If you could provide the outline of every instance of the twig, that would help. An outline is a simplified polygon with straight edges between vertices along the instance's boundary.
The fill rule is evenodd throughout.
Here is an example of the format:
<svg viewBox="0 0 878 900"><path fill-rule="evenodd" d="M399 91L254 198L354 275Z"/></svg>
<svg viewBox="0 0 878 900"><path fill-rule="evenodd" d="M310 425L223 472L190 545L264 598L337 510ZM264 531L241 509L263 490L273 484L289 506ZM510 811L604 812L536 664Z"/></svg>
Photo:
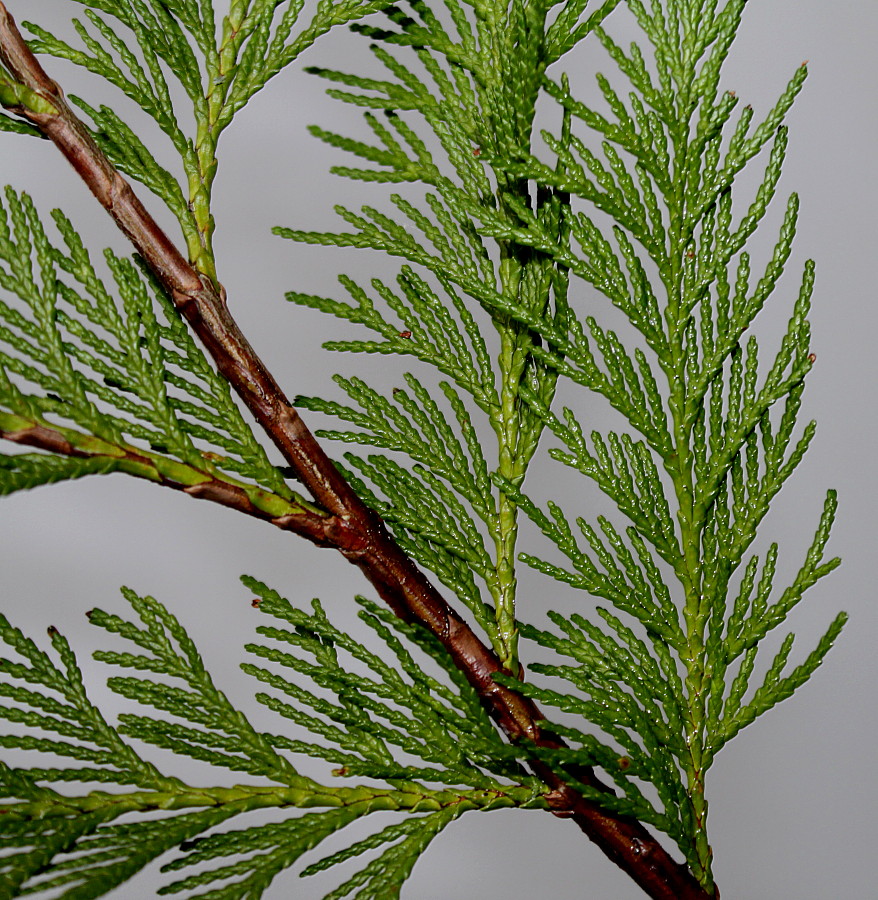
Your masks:
<svg viewBox="0 0 878 900"><path fill-rule="evenodd" d="M335 547L362 571L399 618L421 623L437 636L477 692L490 715L513 742L532 741L541 747L556 748L564 745L540 729L541 712L531 700L493 681L493 674L503 669L499 659L458 615L388 533L381 519L362 502L323 450L250 345L229 313L223 288L195 270L141 204L126 180L118 173L64 99L61 89L45 72L22 37L4 5L0 1L0 60L11 75L41 100L41 112L17 102L6 107L32 124L58 147L147 264L212 357L220 373L229 381L304 485L328 514L311 538L316 543ZM656 839L637 820L613 814L585 798L542 763L533 760L530 768L553 789L550 797L554 813L571 819L654 900L710 900L685 866L675 862ZM590 768L577 773L583 785L607 791ZM292 525L283 518L274 520L279 527Z"/></svg>

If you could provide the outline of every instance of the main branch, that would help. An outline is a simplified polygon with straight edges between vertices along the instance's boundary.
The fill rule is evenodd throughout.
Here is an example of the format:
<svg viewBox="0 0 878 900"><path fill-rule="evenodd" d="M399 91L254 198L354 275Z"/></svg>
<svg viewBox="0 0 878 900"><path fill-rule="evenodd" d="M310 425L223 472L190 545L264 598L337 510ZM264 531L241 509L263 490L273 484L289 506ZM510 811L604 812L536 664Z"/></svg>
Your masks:
<svg viewBox="0 0 878 900"><path fill-rule="evenodd" d="M218 368L274 442L297 477L328 514L311 538L317 544L333 546L362 570L384 601L404 620L421 623L437 636L479 695L487 711L513 742L556 748L563 745L540 729L541 713L532 701L495 682L492 676L503 668L498 658L446 602L432 584L390 536L380 518L364 504L330 460L248 342L228 310L224 289L192 267L139 201L127 181L114 168L26 44L5 6L0 2L0 60L15 81L16 101L5 103L9 110L30 122L62 152L132 244L202 342ZM583 796L542 763L534 762L531 769L553 789L550 798L555 814L571 819L654 900L710 900L686 868L674 861L657 840L637 820L613 814ZM608 791L589 768L578 773L582 784ZM282 516L275 524L286 525Z"/></svg>

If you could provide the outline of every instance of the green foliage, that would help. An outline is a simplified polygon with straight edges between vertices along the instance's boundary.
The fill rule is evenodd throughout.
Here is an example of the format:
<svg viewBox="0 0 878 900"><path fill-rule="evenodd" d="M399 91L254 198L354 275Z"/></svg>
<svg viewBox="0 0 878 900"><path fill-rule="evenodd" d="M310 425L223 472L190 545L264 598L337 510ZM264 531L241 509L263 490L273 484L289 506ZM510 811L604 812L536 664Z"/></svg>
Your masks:
<svg viewBox="0 0 878 900"><path fill-rule="evenodd" d="M391 402L357 379L336 379L360 409L309 398L299 398L299 405L333 415L362 428L362 432L320 431L320 436L343 441L369 444L383 449L404 453L417 462L410 470L390 458L376 455L363 459L348 453L347 460L358 472L348 474L359 490L394 528L398 540L407 552L434 571L469 609L496 646L501 642L491 609L483 601L476 579L488 581L494 576L493 561L477 522L491 527L496 514L488 468L465 405L453 386L443 381L441 388L454 413L454 421L462 435L458 437L452 424L424 386L409 374L404 377L413 394L395 388ZM379 488L387 503L378 499L368 485Z"/></svg>
<svg viewBox="0 0 878 900"><path fill-rule="evenodd" d="M420 201L392 194L399 220L368 206L360 213L338 206L336 211L355 231L335 235L277 228L277 234L301 242L381 249L429 271L433 284L406 266L397 280L401 293L376 279L371 286L399 321L388 321L361 286L342 279L355 304L291 292L288 299L367 326L384 340L333 342L328 347L358 352L407 353L449 375L456 387L442 385L471 454L469 463L442 413L423 387L416 388L430 409L415 413L404 392L396 395L401 411L351 381L344 386L358 402L376 412L342 414L361 428L364 442L405 452L429 470L406 472L389 460L347 458L378 488L387 501L374 500L409 553L431 570L471 609L506 666L515 669L516 651L514 548L517 531L515 508L504 489L486 482L486 465L512 484L521 484L545 423L523 399L528 391L548 406L554 394L558 371L533 350L542 340L530 326L533 319L566 334L569 319L567 268L517 243L516 228L525 210L555 245L568 239L565 196L550 189L530 197L528 185L491 160L529 151L533 118L547 53L555 59L566 49L556 46L557 30L545 32L548 9L515 4L501 28L494 11L476 5L475 29L462 3L450 2L450 30L423 4L412 4L412 17L395 8L388 12L392 30L360 25L357 29L382 42L372 48L393 79L386 81L317 68L310 70L349 90L330 89L330 97L384 112L383 119L369 111L365 117L378 142L369 144L313 127L315 136L372 164L369 168L334 167L337 174L373 182L414 182L426 188ZM459 445L450 455L419 437L412 441L387 440L384 422L389 414L396 428L410 433L432 429ZM496 460L487 464L463 397L469 395L497 442ZM569 48L617 4L604 2L570 37ZM569 3L555 24L577 22L586 4ZM426 500L414 516L423 524L414 528L408 499L415 488ZM397 43L414 47L412 64L383 46ZM410 120L415 112L432 133L434 152ZM328 412L343 411L322 401L299 398L300 405ZM491 331L499 335L500 351L495 364L490 362ZM468 308L468 297L489 314L480 323ZM527 312L523 317L512 315L511 297ZM491 563L480 532L495 545ZM498 238L499 262L488 238ZM473 573L485 583L485 592L475 586ZM455 557L467 552L466 567ZM448 549L449 540L467 551Z"/></svg>
<svg viewBox="0 0 878 900"><path fill-rule="evenodd" d="M84 49L72 46L32 22L25 25L36 37L32 49L74 62L118 88L156 123L181 159L182 171L175 175L159 163L155 154L111 106L95 108L82 98L71 98L92 121L94 137L118 169L146 186L165 203L181 225L193 263L206 274L216 277L212 246L214 223L210 210L211 188L217 172L216 148L221 133L256 93L331 28L356 19L384 5L380 0L320 0L308 24L300 26L303 0L233 0L218 22L213 3L196 0L136 0L122 5L111 0L75 0L85 6L85 20L73 20ZM173 96L180 87L192 109L179 109L187 102ZM15 121L4 117L4 127L15 128ZM191 116L191 126L180 123Z"/></svg>
<svg viewBox="0 0 878 900"><path fill-rule="evenodd" d="M319 601L302 611L253 578L244 580L273 624L261 626L243 669L260 683L257 702L278 715L279 733L258 732L216 687L179 622L155 601L125 592L141 623L94 611L91 621L134 646L96 656L126 672L109 680L111 690L151 712L123 713L112 727L89 702L67 642L51 633L60 667L3 620L2 637L22 660L4 662L3 713L22 733L2 738L3 746L75 759L81 768L5 768L3 885L9 893L65 888L64 897L97 897L176 846L165 892L212 898L252 897L326 838L373 811L405 812L403 819L304 867L305 876L378 851L327 898L394 898L429 841L464 810L547 806L546 787L525 769L536 760L592 800L669 835L708 896L714 894L704 778L721 747L811 677L842 630L841 613L803 661L791 664L792 633L761 653L809 589L839 563L825 552L837 504L830 490L811 548L789 585L775 583L780 546L763 538L765 514L815 437L815 424L798 424L805 378L814 364L808 321L815 267L807 262L779 347L768 355L753 333L759 312L783 286L797 223L798 199L791 195L762 270L753 271L753 236L775 201L787 145L786 117L808 73L799 67L773 108L760 116L719 84L747 0L627 0L642 37L625 50L611 36L617 0L495 4L446 0L441 11L426 4L319 3L309 26L295 32L301 4L234 0L219 25L207 0L143 0L123 5L90 1L77 50L34 25L35 48L76 62L115 85L152 117L182 158L184 180L170 173L113 110L77 101L94 123L96 138L119 169L149 187L178 219L198 271L215 278L210 205L218 137L249 98L328 28L380 9L383 16L352 26L369 40L387 79L313 67L334 98L363 110L368 142L312 126L316 139L356 159L335 174L394 189L389 206L335 207L349 230L334 234L279 227L276 234L303 243L381 250L404 261L396 281L340 279L346 300L290 292L287 299L366 328L365 338L329 341L332 350L405 356L420 367L386 397L357 377L335 378L347 400L299 396L296 405L338 420L322 437L371 449L339 464L360 496L383 516L401 547L460 601L501 660L495 680L567 716L540 726L560 739L557 747L510 746L501 739L472 687L437 640L365 598L358 602L374 648L331 623ZM57 452L0 457L0 494L92 473L123 471L177 487L219 481L243 489L254 506L274 518L309 506L289 490L164 294L130 262L106 253L113 284L100 280L71 222L54 213L63 248L51 240L28 198L9 191L0 219L0 286L17 300L0 300L0 430L15 442L53 441ZM552 442L548 455L593 483L619 514L594 517L530 495L526 477L541 438ZM603 602L594 615L549 613L550 628L525 624L517 612L517 562ZM260 780L231 788L193 788L141 759L130 740ZM574 96L566 74L545 71L587 38L615 69L586 101ZM602 432L589 428L581 410L553 408L560 379L617 411L619 427ZM317 758L368 784L330 788L298 773L294 756ZM221 831L222 822L253 810L309 807L322 811ZM519 511L534 523L551 545L546 552L518 548ZM519 681L520 637L554 654ZM170 75L192 104L194 134L179 124ZM586 767L598 767L619 789L612 795L579 782ZM68 781L114 786L71 798L55 788ZM737 176L759 166L762 172L746 197ZM537 135L534 122L540 103L556 125ZM11 102L20 86L0 75L0 100Z"/></svg>
<svg viewBox="0 0 878 900"><path fill-rule="evenodd" d="M353 303L291 294L290 299L368 327L380 340L331 342L330 349L408 354L454 380L440 385L459 420L454 424L418 378L387 400L357 379L336 379L356 407L305 397L303 406L336 416L357 430L323 432L324 437L381 448L395 457L346 455L358 488L392 525L401 543L462 599L499 650L508 642L500 595L481 601L473 579L511 578L498 555L492 572L483 535L516 542L504 504L525 511L571 566L522 553L520 559L554 579L608 601L615 610L597 609L603 623L551 614L557 632L516 624L522 635L568 658L564 664L529 667L564 683L496 677L541 702L578 715L599 731L552 724L571 747L537 754L570 779L578 766L599 764L623 791L615 800L580 786L590 797L670 834L705 888L712 888L703 778L716 753L734 734L807 680L837 637L846 616L840 615L804 662L787 670L791 634L756 681L757 644L785 619L807 589L839 563L823 554L836 503L831 492L813 546L793 583L771 601L777 545L767 551L758 588L759 554L747 557L770 503L809 448L816 426L797 428L804 378L813 365L807 322L815 269L809 261L780 348L766 361L750 328L782 278L795 232L799 201L791 196L772 253L761 273L752 273L749 243L775 196L787 144L785 117L806 77L804 65L763 120L718 85L744 4L630 3L647 45L623 50L592 14L593 33L628 84L600 75L597 80L603 107L573 97L566 76L540 81L560 110L560 131L542 131L543 152L532 143L533 99L525 78L510 97L492 79L486 44L459 22L461 8L454 4L454 38L417 3L410 17L391 13L393 29L366 28L390 81L314 69L334 83L330 96L386 114L365 113L378 142L370 145L313 128L315 136L372 164L371 169L334 168L338 174L379 182L418 182L427 189L424 206L394 193L395 212L336 210L354 230L337 235L277 230L295 240L384 250L411 263L399 275L400 294L377 280L371 286L396 319L377 311L365 289L343 280ZM543 428L557 440L549 455L594 482L626 520L571 518L555 503L545 510L521 489L527 466ZM534 7L512 5L507 26L517 61L556 58L561 24L575 7L565 8L545 32ZM588 432L578 411L550 409L559 376L607 399L629 431ZM461 307L460 294L475 299L502 337L492 383L477 366L489 344ZM470 451L471 417L457 412L467 394L498 434L498 462ZM580 284L610 301L629 322L636 339L600 324L599 304L579 315ZM754 195L733 199L735 176L759 157L764 168ZM438 321L454 336L455 346L436 337ZM416 136L415 114L434 142ZM461 321L471 344L458 353ZM433 281L425 288L416 268L427 269ZM435 144L444 152L440 163L425 149ZM393 45L414 48L405 58Z"/></svg>
<svg viewBox="0 0 878 900"><path fill-rule="evenodd" d="M162 870L176 875L160 892L193 897L230 898L259 896L273 878L334 833L371 812L392 811L408 814L404 820L310 864L301 874L313 874L377 848L385 849L329 896L395 897L423 849L445 826L468 810L543 806L540 783L521 777L511 754L487 720L473 692L436 641L363 599L363 618L397 658L398 668L333 626L315 601L313 614L298 610L259 582L245 580L259 594L259 608L278 623L257 629L271 643L246 646L262 664L243 667L273 692L257 694L258 701L323 741L322 745L258 731L215 685L190 637L176 618L155 600L122 590L138 619L133 621L93 609L90 622L127 642L124 650L99 650L94 657L126 673L108 678L108 687L119 696L154 712L150 715L122 713L116 726L110 725L86 695L81 673L67 641L53 628L48 630L57 661L0 616L0 635L10 654L0 660L0 715L14 726L0 741L6 748L76 761L77 767L1 768L4 858L0 864L0 883L5 896L63 889L65 897L98 897L127 880L149 862L176 848L178 854ZM135 750L132 740L257 780L232 787L194 787L164 773ZM308 754L343 766L332 774L384 780L391 787L322 785L296 772L288 753ZM217 831L220 824L259 810L324 809L278 822ZM99 787L73 797L62 789L72 782ZM321 699L301 686L302 679L335 696ZM374 677L361 675L342 658L368 665ZM439 678L425 674L425 659L439 662ZM297 672L297 682L287 682L283 672ZM393 751L424 764L402 762ZM129 822L131 813L153 813Z"/></svg>
<svg viewBox="0 0 878 900"><path fill-rule="evenodd" d="M267 662L299 673L336 697L332 701L310 693L270 669L246 663L243 670L293 699L293 704L268 694L257 694L257 699L279 714L323 738L321 746L276 737L279 746L337 763L348 773L376 778L463 784L486 790L502 788L497 778L523 779L512 750L503 742L482 709L477 695L435 638L419 628L400 622L393 614L364 598L357 598L362 607L360 618L375 632L385 653L383 658L332 625L316 599L310 615L294 607L254 579L245 578L245 583L257 593L261 609L293 626L293 630L260 626L259 633L284 647L247 645L249 651ZM407 643L438 662L442 674L453 681L449 687L427 673L423 660L414 658ZM395 760L400 751L424 764L400 766ZM363 666L371 675L355 674L341 654Z"/></svg>
<svg viewBox="0 0 878 900"><path fill-rule="evenodd" d="M105 261L112 278L111 287L100 277L72 223L58 210L52 216L63 243L57 245L50 238L29 197L6 190L6 203L0 206L0 282L9 299L0 300L0 428L5 436L27 444L35 430L55 434L60 455L27 454L1 457L0 494L87 474L121 471L159 482L188 486L218 480L243 487L257 506L279 514L298 502L239 411L226 381L215 371L160 288L133 263L106 250Z"/></svg>

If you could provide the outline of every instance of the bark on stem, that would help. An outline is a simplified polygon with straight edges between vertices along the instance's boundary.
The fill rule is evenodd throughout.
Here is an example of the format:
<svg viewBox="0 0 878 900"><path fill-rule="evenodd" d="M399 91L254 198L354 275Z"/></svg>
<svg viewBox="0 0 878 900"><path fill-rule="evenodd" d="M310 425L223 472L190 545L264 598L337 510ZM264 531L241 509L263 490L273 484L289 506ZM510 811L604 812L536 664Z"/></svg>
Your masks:
<svg viewBox="0 0 878 900"><path fill-rule="evenodd" d="M328 514L308 537L316 543L335 547L362 571L395 613L405 620L420 622L438 637L479 694L487 711L513 742L531 741L545 748L564 746L555 738L540 731L541 712L532 701L493 681L492 675L503 668L498 658L457 614L389 534L380 518L365 505L331 462L229 314L224 289L194 269L146 210L126 181L105 156L24 41L4 4L0 1L0 60L10 74L51 106L52 112L38 112L20 105L7 108L28 121L55 144L117 224L172 299L217 365L306 487ZM542 763L533 762L531 769L553 789L551 800L556 815L570 818L654 900L710 900L684 865L677 863L638 821L613 814L585 798ZM589 769L577 773L582 783L601 790L608 790ZM305 533L283 518L274 520L277 526ZM246 504L226 501L246 513Z"/></svg>

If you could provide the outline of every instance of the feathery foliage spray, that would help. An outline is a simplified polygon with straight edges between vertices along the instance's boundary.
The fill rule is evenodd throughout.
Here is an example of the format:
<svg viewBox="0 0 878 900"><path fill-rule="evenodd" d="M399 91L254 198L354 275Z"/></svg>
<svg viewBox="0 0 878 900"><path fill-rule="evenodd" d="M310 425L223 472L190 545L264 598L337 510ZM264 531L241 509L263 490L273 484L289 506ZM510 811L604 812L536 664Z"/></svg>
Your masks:
<svg viewBox="0 0 878 900"><path fill-rule="evenodd" d="M87 475L123 472L236 510L339 551L365 573L379 599L358 598L369 644L339 629L318 600L306 609L251 576L244 579L264 620L242 666L276 725L262 732L218 689L179 620L160 602L125 589L129 617L91 610L90 621L106 632L110 690L141 708L109 722L88 698L72 648L54 628L44 649L1 618L4 746L31 754L26 766L2 765L0 893L100 897L161 856L167 892L195 898L254 898L290 867L307 876L344 863L345 880L325 898L394 898L431 840L466 811L538 808L570 818L653 898L716 898L704 778L723 745L812 676L841 630L844 613L797 663L790 633L764 663L763 642L837 561L824 552L837 505L831 491L800 569L788 583L775 578L781 548L753 549L769 505L808 449L815 425L798 423L804 382L814 362L808 338L814 267L785 275L799 211L796 197L775 197L787 144L785 119L807 75L802 65L772 108L759 114L719 85L746 0L493 0L321 1L313 7L277 0L145 0L81 0L74 45L29 22L27 44L0 3L0 126L55 142L133 244L133 259L107 250L97 263L73 221L9 187L0 209L0 434L25 449L0 457L2 494ZM312 135L352 159L335 173L373 184L378 206L336 207L344 230L318 233L300 221L274 230L292 242L379 250L401 260L396 280L341 278L336 297L290 292L287 300L363 326L362 338L330 341L329 350L408 357L414 370L387 396L357 377L335 379L345 399L286 397L236 325L214 247L213 193L221 135L257 92L292 63L334 26L348 25L368 40L383 76L313 67L335 99L361 109L371 139L353 139L315 124ZM170 169L115 109L64 96L49 74L54 57L74 62L115 87L153 120L178 159ZM533 496L526 475L541 449L603 492L617 511L612 517ZM550 613L548 629L527 624L543 610L518 593L519 564L600 601L595 615ZM144 744L236 773L235 787L194 787L139 753ZM758 346L754 323L782 279L800 279L785 334L773 349ZM602 55L610 73L577 97L565 72L587 53ZM328 851L322 841L381 810L399 814L394 822ZM298 414L300 408L335 420L317 437L361 447L331 461ZM640 34L628 48L613 39L613 21L627 10ZM593 430L590 410L607 402L618 415L618 430ZM329 785L299 773L303 756L332 765ZM777 235L758 229L770 207L787 204ZM162 205L180 225L169 237L147 210ZM530 520L547 542L520 547L521 520ZM246 813L268 809L290 812L269 824L247 824ZM750 259L756 243L773 248L765 265ZM741 173L756 169L756 189L741 187ZM553 403L561 386L575 408Z"/></svg>

